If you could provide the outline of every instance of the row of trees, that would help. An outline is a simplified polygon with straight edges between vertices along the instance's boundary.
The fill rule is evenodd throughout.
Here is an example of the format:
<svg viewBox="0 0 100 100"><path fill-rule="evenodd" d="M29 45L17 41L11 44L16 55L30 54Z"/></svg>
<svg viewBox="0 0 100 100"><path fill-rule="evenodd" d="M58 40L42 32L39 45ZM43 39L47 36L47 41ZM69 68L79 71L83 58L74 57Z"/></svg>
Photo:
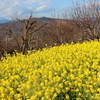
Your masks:
<svg viewBox="0 0 100 100"><path fill-rule="evenodd" d="M98 39L99 41L100 35L100 2L97 0L88 0L88 3L83 0L83 4L75 3L73 6L73 7L66 11L62 14L64 19L58 19L48 20L48 22L46 23L44 22L40 24L37 20L32 17L32 13L28 19L19 20L21 19L17 18L17 20L19 23L18 25L19 29L17 32L17 34L14 34L14 32L12 28L12 26L8 26L5 30L5 34L6 40L2 42L1 40L0 44L0 53L1 57L4 56L4 51L9 51L11 52L16 49L19 52L23 52L21 53L26 54L27 52L27 50L37 49L45 47L44 43L45 44L47 44L50 46L55 44L59 45L63 43L69 43L73 41L74 42L79 42L77 41L83 42L86 40L91 40ZM10 42L9 37L10 36L11 36L16 46L11 50L11 48L12 42Z"/></svg>

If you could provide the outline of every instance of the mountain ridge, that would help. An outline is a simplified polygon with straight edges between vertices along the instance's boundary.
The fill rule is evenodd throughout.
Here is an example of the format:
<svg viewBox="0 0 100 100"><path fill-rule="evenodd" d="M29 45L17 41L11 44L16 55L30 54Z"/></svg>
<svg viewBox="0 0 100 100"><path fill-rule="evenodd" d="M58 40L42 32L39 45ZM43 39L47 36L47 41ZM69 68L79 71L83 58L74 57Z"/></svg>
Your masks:
<svg viewBox="0 0 100 100"><path fill-rule="evenodd" d="M33 17L32 19L37 19L46 21L54 19L55 18L45 17L44 16L39 18L35 17L36 18ZM4 19L0 19L0 24L12 22L15 20Z"/></svg>

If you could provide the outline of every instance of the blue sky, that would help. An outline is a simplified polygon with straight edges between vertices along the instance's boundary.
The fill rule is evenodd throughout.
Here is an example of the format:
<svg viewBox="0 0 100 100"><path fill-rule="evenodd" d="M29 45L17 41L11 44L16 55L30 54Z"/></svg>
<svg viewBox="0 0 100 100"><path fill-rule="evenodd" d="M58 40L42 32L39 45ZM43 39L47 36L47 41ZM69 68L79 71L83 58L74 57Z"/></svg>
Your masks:
<svg viewBox="0 0 100 100"><path fill-rule="evenodd" d="M64 9L67 9L72 6L72 2L80 2L80 4L82 0L0 0L0 19L11 19L17 17L25 17L29 16L32 11L34 13L32 14L36 17L40 17L44 16L48 17L52 17L52 15L54 12L54 11L58 13L60 13L64 11Z"/></svg>

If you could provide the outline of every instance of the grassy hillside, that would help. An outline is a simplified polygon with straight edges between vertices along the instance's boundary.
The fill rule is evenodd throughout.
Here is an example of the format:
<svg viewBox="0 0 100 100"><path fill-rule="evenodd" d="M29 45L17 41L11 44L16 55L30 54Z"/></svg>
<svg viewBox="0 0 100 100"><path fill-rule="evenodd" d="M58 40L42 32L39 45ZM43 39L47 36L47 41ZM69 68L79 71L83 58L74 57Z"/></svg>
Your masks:
<svg viewBox="0 0 100 100"><path fill-rule="evenodd" d="M7 58L2 60L2 62L0 62L0 100L100 100L100 42L96 41L92 41L88 42L85 42L81 44L79 43L62 45L49 48L45 48L42 50L28 52L28 55L23 55L18 53L14 56L7 55Z"/></svg>

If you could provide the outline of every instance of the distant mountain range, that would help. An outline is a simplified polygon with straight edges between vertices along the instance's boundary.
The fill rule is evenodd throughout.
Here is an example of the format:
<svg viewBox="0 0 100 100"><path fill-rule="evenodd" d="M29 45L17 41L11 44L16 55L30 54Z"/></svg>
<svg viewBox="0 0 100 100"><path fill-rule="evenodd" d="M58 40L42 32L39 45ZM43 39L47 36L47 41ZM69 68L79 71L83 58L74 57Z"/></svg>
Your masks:
<svg viewBox="0 0 100 100"><path fill-rule="evenodd" d="M12 20L4 19L0 19L0 23L4 23L9 22Z"/></svg>
<svg viewBox="0 0 100 100"><path fill-rule="evenodd" d="M19 23L20 25L19 21L17 21L6 19L1 18L0 21L0 38L3 39L4 37L4 29L11 25L12 27L13 33L17 33L19 29ZM39 18L35 17L35 19L33 16L32 20L38 20L38 24L45 23L49 21L53 21L58 19L56 19L47 17L43 17Z"/></svg>
<svg viewBox="0 0 100 100"><path fill-rule="evenodd" d="M59 20L56 18L45 17L41 17L39 18L36 17L32 19L37 19L42 21L55 20ZM0 24L9 22L13 22L13 20L5 19L1 18L3 19L0 19Z"/></svg>
<svg viewBox="0 0 100 100"><path fill-rule="evenodd" d="M39 18L35 18L38 19L42 20L47 21L51 19L54 19L52 18L46 17L43 17ZM0 19L0 23L6 23L11 21L13 20L5 19Z"/></svg>

